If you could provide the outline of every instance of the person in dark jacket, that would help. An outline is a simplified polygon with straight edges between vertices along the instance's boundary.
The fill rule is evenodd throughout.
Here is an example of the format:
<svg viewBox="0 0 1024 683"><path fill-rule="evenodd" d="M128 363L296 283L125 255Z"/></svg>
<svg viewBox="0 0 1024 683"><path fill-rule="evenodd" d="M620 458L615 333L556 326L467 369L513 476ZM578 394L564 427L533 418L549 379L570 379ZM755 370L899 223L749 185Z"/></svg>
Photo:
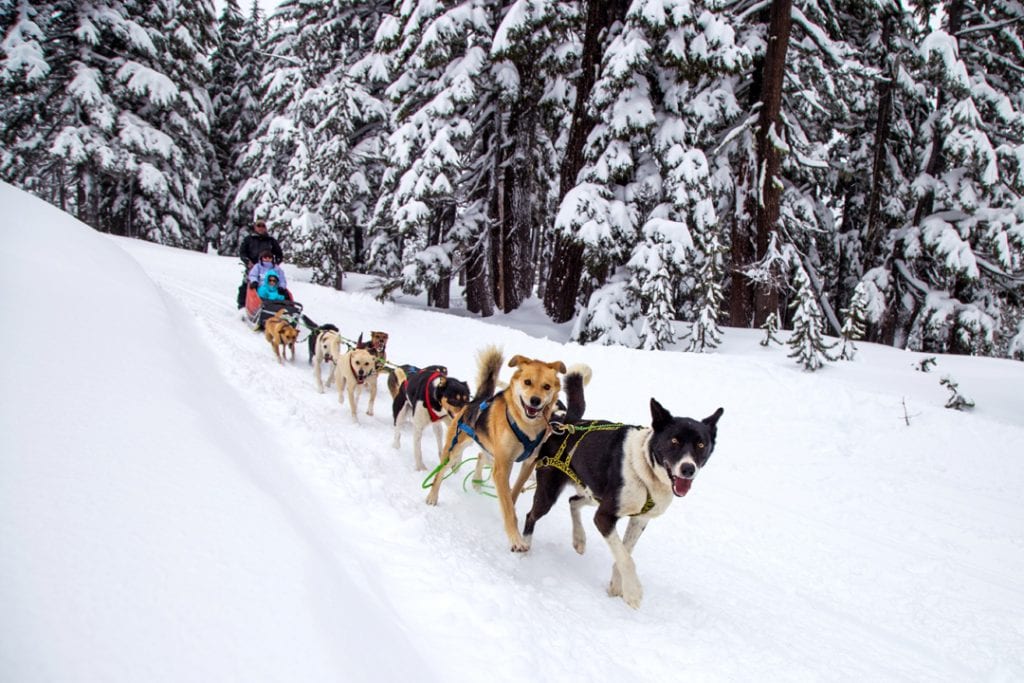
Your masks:
<svg viewBox="0 0 1024 683"><path fill-rule="evenodd" d="M273 264L280 264L283 260L283 252L279 243L276 239L268 234L266 222L262 219L256 219L252 230L243 240L240 246L239 255L245 267L245 276L238 290L237 300L239 309L245 306L245 300L248 274L252 267L260 261L260 254L265 251L270 251L273 256Z"/></svg>
<svg viewBox="0 0 1024 683"><path fill-rule="evenodd" d="M260 254L264 251L270 251L273 255L274 264L280 264L283 260L283 252L279 243L276 239L268 234L266 222L261 219L256 221L251 232L242 241L239 254L247 269L259 262Z"/></svg>

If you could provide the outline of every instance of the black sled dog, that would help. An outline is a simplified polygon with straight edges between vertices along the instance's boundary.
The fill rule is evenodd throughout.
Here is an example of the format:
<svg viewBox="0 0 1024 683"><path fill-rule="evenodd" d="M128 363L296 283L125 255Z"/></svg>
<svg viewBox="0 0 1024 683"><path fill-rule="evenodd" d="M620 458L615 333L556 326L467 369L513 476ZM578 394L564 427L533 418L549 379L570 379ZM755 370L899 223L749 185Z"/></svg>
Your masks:
<svg viewBox="0 0 1024 683"><path fill-rule="evenodd" d="M570 498L574 549L581 554L585 551L586 537L581 521L580 507L597 504L594 523L610 548L615 562L607 594L620 597L631 607L638 608L642 599L642 589L631 553L648 522L666 511L673 499L687 495L694 479L707 462L715 447L718 421L724 411L720 408L702 420L673 416L654 399L650 401L652 421L650 427L629 426L600 420L580 421L585 407L582 376L570 374L565 380L569 406L563 419L566 428L548 438L536 460L536 487L532 507L525 520L523 535L529 545L537 521L549 511L567 484L573 484L577 493ZM615 526L621 517L630 517L624 536L620 539ZM519 491L532 468L524 467L516 484L515 492Z"/></svg>
<svg viewBox="0 0 1024 683"><path fill-rule="evenodd" d="M414 429L413 444L415 466L417 470L427 470L422 458L421 443L422 433L428 425L432 427L436 439L439 456L442 448L442 426L447 427L453 416L470 401L470 391L467 384L457 379L448 377L446 367L438 365L427 366L421 369L403 364L388 376L388 388L393 400L394 439L392 444L395 449L400 447L400 428L407 419L411 420Z"/></svg>

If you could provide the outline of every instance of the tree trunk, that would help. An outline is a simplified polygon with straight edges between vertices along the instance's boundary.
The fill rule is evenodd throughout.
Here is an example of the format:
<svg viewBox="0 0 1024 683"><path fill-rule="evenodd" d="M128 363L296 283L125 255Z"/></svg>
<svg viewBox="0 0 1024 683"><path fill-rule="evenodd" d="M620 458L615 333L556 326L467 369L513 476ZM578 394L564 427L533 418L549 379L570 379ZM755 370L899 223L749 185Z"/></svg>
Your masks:
<svg viewBox="0 0 1024 683"><path fill-rule="evenodd" d="M755 215L756 236L755 240L756 258L760 260L766 257L772 238L776 233L780 210L781 190L780 172L781 164L780 152L772 140L772 132L781 137L780 120L783 86L786 70L786 57L792 20L792 0L773 0L770 11L768 44L766 52L761 108L756 136L757 180L752 197L758 198ZM768 281L754 283L754 326L761 326L772 313L778 313L780 274L773 267Z"/></svg>
<svg viewBox="0 0 1024 683"><path fill-rule="evenodd" d="M454 222L455 214L455 205L450 202L436 208L428 236L428 245L434 246L442 244L446 236L449 232ZM445 309L450 308L450 290L451 270L447 269L439 274L437 283L430 287L427 292L428 298L428 306Z"/></svg>
<svg viewBox="0 0 1024 683"><path fill-rule="evenodd" d="M473 313L478 313L483 317L488 317L494 314L493 300L488 289L487 251L486 246L488 240L482 238L467 254L465 265L465 274L466 278L465 295L468 310Z"/></svg>
<svg viewBox="0 0 1024 683"><path fill-rule="evenodd" d="M507 142L501 154L504 158L500 171L499 223L500 239L499 267L501 291L495 293L503 311L507 313L519 307L532 290L534 265L530 259L530 243L533 218L532 206L536 196L536 177L531 163L536 136L537 110L528 94L514 103L510 112L504 138ZM529 81L529 68L525 67L522 73L522 82Z"/></svg>
<svg viewBox="0 0 1024 683"><path fill-rule="evenodd" d="M465 245L466 250L464 266L465 280L465 297L468 310L472 313L478 313L483 317L488 317L494 314L494 302L490 276L492 272L490 259L491 255L492 233L490 226L484 226L475 243ZM494 138L495 118L501 115L491 109L490 115L482 122L477 132L481 140L481 159L491 153L491 142ZM470 203L487 207L486 215L492 215L490 201L494 189L492 182L481 182L470 190Z"/></svg>
<svg viewBox="0 0 1024 683"><path fill-rule="evenodd" d="M865 230L863 260L865 270L877 266L883 229L880 216L880 208L882 193L882 184L885 174L886 151L892 126L893 93L897 74L896 64L889 64L889 78L879 85L878 111L874 135L874 148L871 182L867 210L867 224ZM888 46L891 40L894 17L890 15L883 20L882 45Z"/></svg>
<svg viewBox="0 0 1024 683"><path fill-rule="evenodd" d="M747 211L750 202L749 198L755 192L751 186L758 171L749 163L745 163L739 170L737 181L737 207L731 222L730 253L732 268L732 278L729 303L729 325L736 327L749 327L753 319L754 290L752 281L741 272L752 264L755 258L754 243ZM741 206L742 197L746 199Z"/></svg>
<svg viewBox="0 0 1024 683"><path fill-rule="evenodd" d="M588 0L581 68L569 137L563 162L560 171L560 202L575 185L578 173L583 167L583 150L585 142L596 122L587 112L587 103L600 67L607 30L616 22L623 20L629 3L625 0ZM560 236L555 239L544 297L545 310L554 322L565 322L573 317L583 269L583 244L571 237Z"/></svg>

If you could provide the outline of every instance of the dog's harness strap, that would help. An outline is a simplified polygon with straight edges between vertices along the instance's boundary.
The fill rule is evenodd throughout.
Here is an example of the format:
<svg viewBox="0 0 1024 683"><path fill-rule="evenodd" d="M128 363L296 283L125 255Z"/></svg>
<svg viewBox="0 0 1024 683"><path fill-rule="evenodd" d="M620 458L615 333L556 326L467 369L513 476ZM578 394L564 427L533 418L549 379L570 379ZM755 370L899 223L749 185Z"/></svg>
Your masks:
<svg viewBox="0 0 1024 683"><path fill-rule="evenodd" d="M506 411L506 416L508 424L523 447L525 451L515 461L520 462L530 457L535 449L542 443L546 435L546 430L542 431L536 438L531 440L518 426L512 418L507 408Z"/></svg>
<svg viewBox="0 0 1024 683"><path fill-rule="evenodd" d="M365 378L360 379L357 374L352 364L351 357L349 363L351 372L357 384L364 384Z"/></svg>
<svg viewBox="0 0 1024 683"><path fill-rule="evenodd" d="M474 429L460 419L457 423L457 431L448 449L449 454L454 448L458 441L460 431L466 434L475 441L480 448L484 451L490 453L481 443ZM478 414L483 412L489 405L491 399L487 399L480 404L478 408Z"/></svg>
<svg viewBox="0 0 1024 683"><path fill-rule="evenodd" d="M436 413L431 404L431 394L430 390L432 382L442 374L438 371L435 371L430 375L425 384L425 395L424 400L431 422L436 422L441 419L442 416ZM438 400L438 404L440 408L440 403Z"/></svg>
<svg viewBox="0 0 1024 683"><path fill-rule="evenodd" d="M574 484L583 489L588 488L571 467L571 463L576 451L588 433L596 431L612 431L627 426L620 423L592 423L583 425L564 424L558 423L558 433L568 433L553 456L546 456L538 461L537 467L552 467L560 471L568 477ZM643 514L651 510L656 505L648 491L647 499L641 511L632 516ZM577 434L579 435L572 447L566 452L570 442Z"/></svg>

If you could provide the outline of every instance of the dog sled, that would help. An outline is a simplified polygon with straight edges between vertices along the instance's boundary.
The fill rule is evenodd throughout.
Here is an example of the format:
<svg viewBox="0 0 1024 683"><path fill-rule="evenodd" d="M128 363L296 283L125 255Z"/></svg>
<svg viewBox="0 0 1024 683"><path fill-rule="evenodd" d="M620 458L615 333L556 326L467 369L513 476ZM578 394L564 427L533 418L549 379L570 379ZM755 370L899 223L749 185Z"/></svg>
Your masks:
<svg viewBox="0 0 1024 683"><path fill-rule="evenodd" d="M285 290L286 300L282 301L265 300L260 297L255 289L251 288L247 290L245 310L248 321L258 330L264 329L265 322L280 310L285 310L281 317L294 327L298 326L303 317L302 315L303 305L293 300L290 290Z"/></svg>

